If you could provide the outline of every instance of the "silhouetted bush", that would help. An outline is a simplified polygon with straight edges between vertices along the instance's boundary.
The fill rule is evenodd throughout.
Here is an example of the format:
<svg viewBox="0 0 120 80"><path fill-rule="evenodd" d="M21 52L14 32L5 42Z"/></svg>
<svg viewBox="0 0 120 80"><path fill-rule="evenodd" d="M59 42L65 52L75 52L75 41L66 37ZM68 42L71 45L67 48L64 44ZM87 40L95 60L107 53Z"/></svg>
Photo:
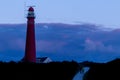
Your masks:
<svg viewBox="0 0 120 80"><path fill-rule="evenodd" d="M86 74L84 76L84 80L112 80L110 79L115 80L120 80L120 59L115 59L115 60L105 63L94 63L96 64L92 63L91 65L88 61L89 65L87 65L87 67L91 67L90 68Z"/></svg>
<svg viewBox="0 0 120 80"><path fill-rule="evenodd" d="M33 63L17 62L19 63L12 61L11 61L7 63L1 62L0 63L0 78L3 78L5 80L8 78L11 80L19 80L17 79L22 80L49 80L47 79L52 80L72 80L75 75L78 71L78 68L79 66L77 62L69 62L65 61L63 62L59 62L43 63Z"/></svg>

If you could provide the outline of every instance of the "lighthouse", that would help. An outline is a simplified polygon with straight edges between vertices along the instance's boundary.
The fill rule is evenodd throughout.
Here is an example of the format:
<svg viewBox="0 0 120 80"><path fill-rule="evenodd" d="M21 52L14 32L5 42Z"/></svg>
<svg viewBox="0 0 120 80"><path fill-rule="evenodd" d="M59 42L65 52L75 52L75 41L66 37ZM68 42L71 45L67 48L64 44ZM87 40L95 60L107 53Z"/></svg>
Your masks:
<svg viewBox="0 0 120 80"><path fill-rule="evenodd" d="M24 62L31 62L36 63L36 49L35 36L35 23L34 19L35 21L35 16L33 7L29 7L27 17L27 27L26 40L25 51Z"/></svg>

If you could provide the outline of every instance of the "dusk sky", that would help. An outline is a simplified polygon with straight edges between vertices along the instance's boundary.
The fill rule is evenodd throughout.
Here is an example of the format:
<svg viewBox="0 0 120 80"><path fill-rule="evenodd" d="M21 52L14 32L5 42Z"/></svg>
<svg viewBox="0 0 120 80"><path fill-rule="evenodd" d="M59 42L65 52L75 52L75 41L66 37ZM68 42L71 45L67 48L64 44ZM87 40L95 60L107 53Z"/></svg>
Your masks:
<svg viewBox="0 0 120 80"><path fill-rule="evenodd" d="M1 0L0 3L0 11L1 9L0 18L0 23L24 23L26 22L25 15L27 9L28 8L24 6L26 5L27 6L33 5L37 6L35 7L36 19L36 23L47 22L54 22L71 23L90 23L94 24L103 25L106 27L119 28L120 22L120 4L119 6L120 0Z"/></svg>
<svg viewBox="0 0 120 80"><path fill-rule="evenodd" d="M25 49L26 33L26 27L27 21L26 16L28 8L27 6L35 5L35 11L36 17L35 21L36 21L35 27L36 39L36 45L37 57L47 56L54 60L70 60L83 61L87 60L99 62L105 62L120 57L120 25L120 7L119 5L120 1L118 0L98 0L46 0L12 0L10 1L6 0L2 0L0 3L0 11L1 9L0 18L0 60L7 61L13 60L15 61L19 61L22 57L23 59ZM26 24L21 24L21 23L25 23ZM70 24L65 24L65 23L69 23ZM41 24L36 24L39 23ZM80 25L75 25L78 24ZM112 28L114 29L109 29Z"/></svg>

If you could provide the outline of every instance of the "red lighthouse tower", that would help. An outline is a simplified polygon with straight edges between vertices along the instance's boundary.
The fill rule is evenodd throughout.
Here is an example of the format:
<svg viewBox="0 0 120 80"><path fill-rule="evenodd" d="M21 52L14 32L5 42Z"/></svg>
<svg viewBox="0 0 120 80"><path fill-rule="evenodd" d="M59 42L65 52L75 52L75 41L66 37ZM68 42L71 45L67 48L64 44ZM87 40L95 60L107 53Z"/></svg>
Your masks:
<svg viewBox="0 0 120 80"><path fill-rule="evenodd" d="M33 7L31 7L28 9L27 22L27 30L26 41L25 52L24 61L27 62L36 62L36 50L35 37L35 30L34 26L35 28L35 23L34 19L35 19L34 11Z"/></svg>

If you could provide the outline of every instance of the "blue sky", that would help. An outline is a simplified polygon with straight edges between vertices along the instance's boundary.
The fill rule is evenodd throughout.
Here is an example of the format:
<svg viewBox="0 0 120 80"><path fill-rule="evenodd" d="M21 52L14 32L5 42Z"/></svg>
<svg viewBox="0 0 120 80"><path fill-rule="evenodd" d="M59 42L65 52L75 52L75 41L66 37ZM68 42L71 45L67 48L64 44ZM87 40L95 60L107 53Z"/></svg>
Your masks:
<svg viewBox="0 0 120 80"><path fill-rule="evenodd" d="M111 27L113 28L118 27L119 29L120 21L120 4L119 6L120 0L1 0L0 3L0 11L1 9L0 18L0 23L24 23L26 22L25 15L25 9L28 9L25 6L25 2L27 6L31 5L35 5L36 16L36 21L37 23L46 22L56 22L73 23L91 23L101 25L103 25L107 27Z"/></svg>

